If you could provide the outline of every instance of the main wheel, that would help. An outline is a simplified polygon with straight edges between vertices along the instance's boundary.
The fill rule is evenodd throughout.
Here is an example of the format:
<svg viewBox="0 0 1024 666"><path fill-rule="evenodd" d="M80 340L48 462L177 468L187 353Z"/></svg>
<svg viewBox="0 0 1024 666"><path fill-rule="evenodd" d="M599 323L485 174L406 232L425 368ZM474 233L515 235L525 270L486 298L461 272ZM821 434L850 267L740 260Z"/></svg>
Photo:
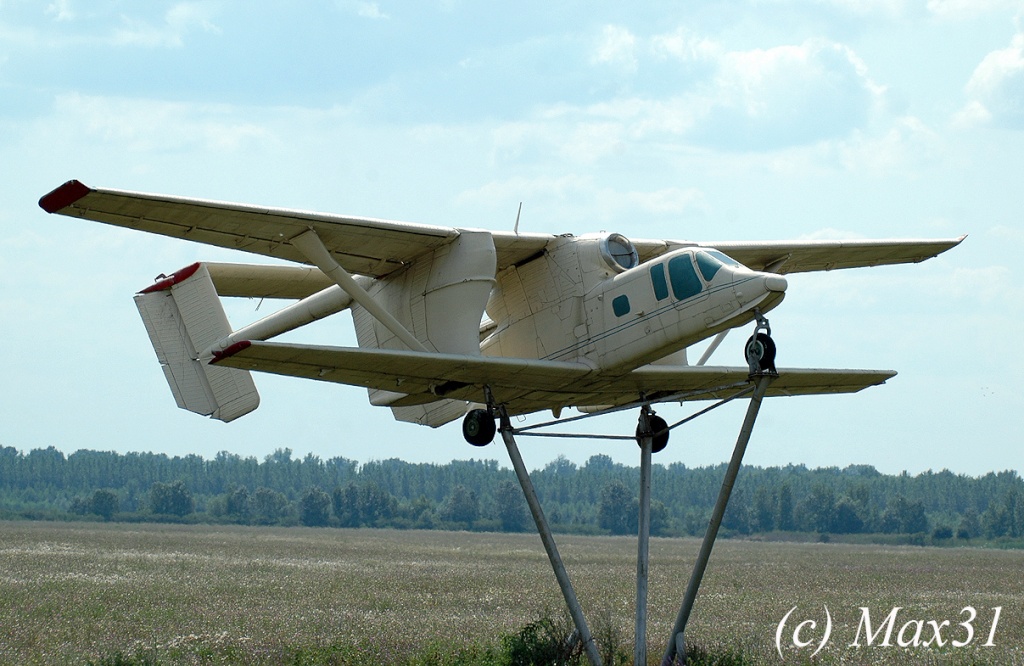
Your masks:
<svg viewBox="0 0 1024 666"><path fill-rule="evenodd" d="M667 445L669 438L668 423L660 417L652 414L649 418L650 427L653 434L652 447L652 453L657 453L663 450ZM640 444L642 435L640 426L638 424L636 432L636 437L638 444Z"/></svg>
<svg viewBox="0 0 1024 666"><path fill-rule="evenodd" d="M759 372L766 372L775 373L776 369L775 365L776 349L775 343L769 335L763 332L759 332L755 336L751 336L748 340L745 347L745 354L748 364L755 364Z"/></svg>
<svg viewBox="0 0 1024 666"><path fill-rule="evenodd" d="M496 432L496 426L493 416L489 414L487 410L481 409L473 409L466 414L462 426L463 435L467 442L475 446L484 446L490 443L493 439Z"/></svg>

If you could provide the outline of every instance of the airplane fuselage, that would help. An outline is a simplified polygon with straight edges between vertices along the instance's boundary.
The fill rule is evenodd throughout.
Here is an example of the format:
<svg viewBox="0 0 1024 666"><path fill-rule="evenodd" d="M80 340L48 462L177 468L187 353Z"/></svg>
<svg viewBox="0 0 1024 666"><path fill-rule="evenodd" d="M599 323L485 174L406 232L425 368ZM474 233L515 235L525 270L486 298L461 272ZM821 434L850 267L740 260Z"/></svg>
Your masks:
<svg viewBox="0 0 1024 666"><path fill-rule="evenodd" d="M778 305L783 298L787 280L779 275L752 271L714 250L693 248L678 249L640 264L625 238L614 235L601 237L557 237L541 255L500 272L485 311L495 326L480 345L483 355L585 362L600 370L626 372L640 366L659 361L721 331L753 320L755 308L764 313Z"/></svg>

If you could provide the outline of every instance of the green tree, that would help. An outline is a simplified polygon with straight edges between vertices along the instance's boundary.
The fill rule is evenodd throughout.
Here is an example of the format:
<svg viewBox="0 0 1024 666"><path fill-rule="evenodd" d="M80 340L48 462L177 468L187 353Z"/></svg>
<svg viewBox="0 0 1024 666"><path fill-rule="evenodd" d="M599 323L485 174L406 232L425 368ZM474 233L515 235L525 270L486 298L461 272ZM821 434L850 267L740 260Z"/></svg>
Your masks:
<svg viewBox="0 0 1024 666"><path fill-rule="evenodd" d="M780 486L778 494L778 509L776 521L776 528L783 531L791 531L796 529L794 517L794 501L790 484L787 481Z"/></svg>
<svg viewBox="0 0 1024 666"><path fill-rule="evenodd" d="M252 513L257 523L267 525L277 523L284 515L288 502L287 498L280 492L264 487L256 488L252 498Z"/></svg>
<svg viewBox="0 0 1024 666"><path fill-rule="evenodd" d="M183 481L179 480L169 484L157 482L153 484L150 490L150 504L152 513L156 514L173 515L181 517L188 515L194 512L195 503L192 495L185 486Z"/></svg>
<svg viewBox="0 0 1024 666"><path fill-rule="evenodd" d="M348 483L343 487L336 487L332 492L332 501L334 514L341 527L358 527L361 523L359 507L359 487L354 481Z"/></svg>
<svg viewBox="0 0 1024 666"><path fill-rule="evenodd" d="M470 524L479 517L479 502L477 494L462 484L457 484L453 488L442 510L442 518L450 522Z"/></svg>
<svg viewBox="0 0 1024 666"><path fill-rule="evenodd" d="M301 499L299 505L299 515L300 521L304 526L320 527L329 524L331 499L329 495L317 486L307 490Z"/></svg>
<svg viewBox="0 0 1024 666"><path fill-rule="evenodd" d="M235 486L229 491L226 502L226 514L241 522L248 522L250 515L250 498L248 490L245 486Z"/></svg>
<svg viewBox="0 0 1024 666"><path fill-rule="evenodd" d="M602 488L598 514L598 521L599 527L617 535L628 534L636 529L633 508L636 500L622 481L612 481Z"/></svg>
<svg viewBox="0 0 1024 666"><path fill-rule="evenodd" d="M835 505L834 517L832 531L841 534L849 534L860 533L864 531L864 522L859 513L858 506L849 498L843 497Z"/></svg>
<svg viewBox="0 0 1024 666"><path fill-rule="evenodd" d="M769 532L775 529L777 497L774 497L770 489L767 485L761 485L757 489L754 495L754 508L751 518L752 526L752 530L758 532Z"/></svg>
<svg viewBox="0 0 1024 666"><path fill-rule="evenodd" d="M812 487L810 493L801 506L805 530L822 533L834 532L836 504L834 490L829 486L821 482L817 482Z"/></svg>
<svg viewBox="0 0 1024 666"><path fill-rule="evenodd" d="M91 499L91 512L102 517L105 521L110 521L119 510L119 500L118 496L114 491L107 489L99 489L94 492Z"/></svg>
<svg viewBox="0 0 1024 666"><path fill-rule="evenodd" d="M357 501L357 506L360 524L368 526L383 526L394 517L397 512L398 503L396 499L376 482L370 481L363 485L359 490Z"/></svg>
<svg viewBox="0 0 1024 666"><path fill-rule="evenodd" d="M495 499L497 504L498 516L503 531L512 532L520 532L526 528L528 520L528 507L519 486L513 481L506 479L499 483L495 493Z"/></svg>

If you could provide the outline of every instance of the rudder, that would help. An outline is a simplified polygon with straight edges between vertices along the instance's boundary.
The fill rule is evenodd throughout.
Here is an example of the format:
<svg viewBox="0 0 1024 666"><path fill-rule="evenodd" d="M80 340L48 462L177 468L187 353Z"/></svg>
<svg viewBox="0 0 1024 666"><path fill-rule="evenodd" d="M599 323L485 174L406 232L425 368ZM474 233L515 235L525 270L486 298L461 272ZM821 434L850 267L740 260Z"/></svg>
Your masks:
<svg viewBox="0 0 1024 666"><path fill-rule="evenodd" d="M200 414L228 422L255 410L259 404L259 396L249 371L210 365L207 359L200 359L198 355L232 332L207 267L199 262L181 270L138 293L134 298L169 386L179 407Z"/></svg>

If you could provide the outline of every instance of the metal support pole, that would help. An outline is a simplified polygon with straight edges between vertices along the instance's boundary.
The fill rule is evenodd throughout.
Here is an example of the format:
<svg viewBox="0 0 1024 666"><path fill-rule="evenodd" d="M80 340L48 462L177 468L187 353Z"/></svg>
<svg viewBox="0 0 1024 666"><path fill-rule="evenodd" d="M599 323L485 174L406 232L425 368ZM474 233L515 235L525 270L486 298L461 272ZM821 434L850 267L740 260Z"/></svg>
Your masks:
<svg viewBox="0 0 1024 666"><path fill-rule="evenodd" d="M500 415L500 431L515 472L520 484L569 611L583 644L586 655L593 666L601 666L602 662L595 643L585 620L583 613L557 549L554 539L542 510L530 477L517 446L507 412L503 407L499 407Z"/></svg>
<svg viewBox="0 0 1024 666"><path fill-rule="evenodd" d="M683 643L683 634L703 577L737 475L764 395L775 376L770 374L758 375L756 386L752 396L715 506L687 587L679 613L662 660L662 666L669 666L674 663L677 655L685 659L685 655L677 653L677 645Z"/></svg>
<svg viewBox="0 0 1024 666"><path fill-rule="evenodd" d="M634 655L634 666L647 666L647 646L646 641L649 562L650 513L653 438L650 406L644 405L640 415L639 442L641 451L638 533L635 636Z"/></svg>

